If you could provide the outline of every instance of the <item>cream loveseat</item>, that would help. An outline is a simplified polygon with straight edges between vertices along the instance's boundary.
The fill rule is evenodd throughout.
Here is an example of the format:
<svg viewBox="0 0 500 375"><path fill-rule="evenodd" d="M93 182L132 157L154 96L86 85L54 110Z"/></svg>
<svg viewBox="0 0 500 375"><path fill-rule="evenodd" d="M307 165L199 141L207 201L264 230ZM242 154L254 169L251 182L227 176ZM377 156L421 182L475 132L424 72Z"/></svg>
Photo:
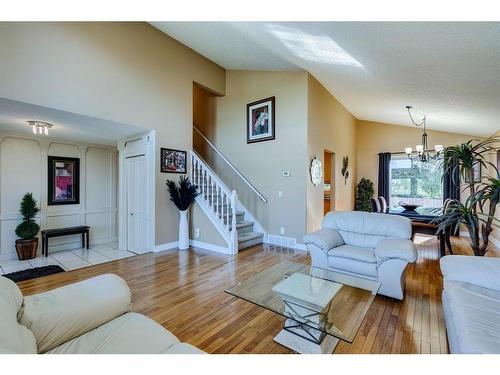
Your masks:
<svg viewBox="0 0 500 375"><path fill-rule="evenodd" d="M304 241L312 258L312 266L378 281L382 284L377 293L402 300L404 294L405 276L405 270L408 263L417 260L417 253L414 243L410 240L412 232L410 219L401 216L379 213L356 212L329 212L324 218L321 225L322 228L304 237Z"/></svg>
<svg viewBox="0 0 500 375"><path fill-rule="evenodd" d="M440 265L444 280L444 287L442 295L442 301L448 340L451 353L500 354L500 258L453 255L449 255L440 259Z"/></svg>
<svg viewBox="0 0 500 375"><path fill-rule="evenodd" d="M130 312L131 302L131 293L125 281L116 275L106 274L73 284L35 295L24 297L15 283L5 277L0 277L0 353L16 353L94 354L107 353L140 354L173 353L204 353L189 344L181 343L174 335L157 323L141 314Z"/></svg>

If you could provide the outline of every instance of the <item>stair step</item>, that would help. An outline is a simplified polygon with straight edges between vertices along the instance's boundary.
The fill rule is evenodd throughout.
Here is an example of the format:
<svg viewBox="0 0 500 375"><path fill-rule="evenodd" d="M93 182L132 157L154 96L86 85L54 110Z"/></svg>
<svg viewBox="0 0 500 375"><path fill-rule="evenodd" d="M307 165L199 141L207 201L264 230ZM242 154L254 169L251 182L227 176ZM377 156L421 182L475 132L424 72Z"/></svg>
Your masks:
<svg viewBox="0 0 500 375"><path fill-rule="evenodd" d="M245 212L243 211L238 211L237 209L236 214L236 222L239 223L240 223L244 222ZM225 212L222 216L219 212L219 217L220 217L224 218L224 222L226 222L227 219L232 220L232 213L226 214Z"/></svg>
<svg viewBox="0 0 500 375"><path fill-rule="evenodd" d="M254 231L253 230L254 222L250 221L242 221L244 222L237 223L237 225L236 226L238 235L240 235Z"/></svg>
<svg viewBox="0 0 500 375"><path fill-rule="evenodd" d="M240 234L238 234L238 248L239 250L263 243L263 238L264 234L259 232L252 232L254 231L246 233Z"/></svg>

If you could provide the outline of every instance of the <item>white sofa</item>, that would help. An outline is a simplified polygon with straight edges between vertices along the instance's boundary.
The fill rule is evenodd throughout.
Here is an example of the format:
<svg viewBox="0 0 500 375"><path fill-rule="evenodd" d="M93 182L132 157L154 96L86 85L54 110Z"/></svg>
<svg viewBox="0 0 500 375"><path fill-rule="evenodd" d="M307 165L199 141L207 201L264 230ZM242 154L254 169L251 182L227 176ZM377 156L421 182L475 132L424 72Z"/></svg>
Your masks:
<svg viewBox="0 0 500 375"><path fill-rule="evenodd" d="M413 262L418 258L415 246L411 239L411 220L405 217L380 213L354 212L330 212L324 218L321 225L322 228L305 236L304 241L312 258L312 266L325 269L357 276L379 281L381 285L378 293L401 300L404 294L405 270L408 263Z"/></svg>
<svg viewBox="0 0 500 375"><path fill-rule="evenodd" d="M170 332L154 321L142 315L130 312L131 302L131 293L125 281L116 275L106 274L43 293L24 297L15 283L5 277L0 277L0 353L22 353L89 354L112 353L122 354L191 353L204 353L189 344L182 343Z"/></svg>
<svg viewBox="0 0 500 375"><path fill-rule="evenodd" d="M500 258L451 255L441 258L440 263L441 269L444 279L444 287L442 295L443 309L449 345L451 353L500 353Z"/></svg>

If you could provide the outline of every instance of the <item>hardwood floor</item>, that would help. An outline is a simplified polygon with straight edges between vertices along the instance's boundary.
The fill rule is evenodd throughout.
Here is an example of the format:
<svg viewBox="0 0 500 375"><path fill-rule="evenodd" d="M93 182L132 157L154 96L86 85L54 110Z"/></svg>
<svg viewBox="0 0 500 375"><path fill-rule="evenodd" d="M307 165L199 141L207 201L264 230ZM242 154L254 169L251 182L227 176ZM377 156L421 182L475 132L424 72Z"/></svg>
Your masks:
<svg viewBox="0 0 500 375"><path fill-rule="evenodd" d="M276 314L225 293L225 289L272 265L284 260L308 263L309 259L308 253L277 247L260 245L245 250L233 257L195 249L191 251L172 251L146 254L19 283L24 294L33 294L104 273L116 273L127 281L132 291L133 310L145 314L170 330L181 340L192 344L210 353L291 353L287 349L274 342L273 337L280 331L284 318ZM353 343L340 342L334 353L449 353L441 303L442 279L438 263L437 241L431 238L417 237L419 257L416 263L409 266L407 272L406 296L402 302L382 296L376 297ZM465 240L454 240L455 253L470 254ZM498 255L498 250L493 250L490 255Z"/></svg>

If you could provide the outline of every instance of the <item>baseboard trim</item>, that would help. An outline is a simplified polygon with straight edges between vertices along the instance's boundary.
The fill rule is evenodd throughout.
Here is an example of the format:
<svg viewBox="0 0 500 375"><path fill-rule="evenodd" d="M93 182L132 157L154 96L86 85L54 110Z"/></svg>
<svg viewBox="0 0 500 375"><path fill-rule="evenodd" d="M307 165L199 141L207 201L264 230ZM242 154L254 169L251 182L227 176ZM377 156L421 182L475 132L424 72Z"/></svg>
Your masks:
<svg viewBox="0 0 500 375"><path fill-rule="evenodd" d="M489 240L489 241L495 245L495 246L500 247L500 239L498 239L490 235ZM465 237L470 238L470 236L469 232L465 231L460 231L459 234L461 237Z"/></svg>
<svg viewBox="0 0 500 375"><path fill-rule="evenodd" d="M172 242L166 243L154 246L153 252L157 252L162 251L173 249L178 247L178 241L174 241Z"/></svg>
<svg viewBox="0 0 500 375"><path fill-rule="evenodd" d="M194 240L190 240L189 242L191 246L192 246L207 250L230 255L231 253L230 249L226 247L221 246L208 243L202 241Z"/></svg>

